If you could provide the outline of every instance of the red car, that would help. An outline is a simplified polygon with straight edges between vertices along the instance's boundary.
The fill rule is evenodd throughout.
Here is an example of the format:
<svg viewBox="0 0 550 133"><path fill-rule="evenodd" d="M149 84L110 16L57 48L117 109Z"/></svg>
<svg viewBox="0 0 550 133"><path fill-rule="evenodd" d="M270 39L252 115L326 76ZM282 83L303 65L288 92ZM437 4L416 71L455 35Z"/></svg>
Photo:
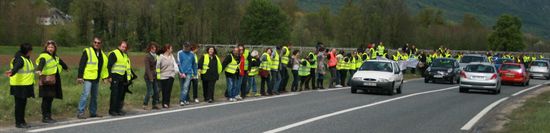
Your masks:
<svg viewBox="0 0 550 133"><path fill-rule="evenodd" d="M501 76L501 81L504 83L520 84L524 86L528 86L530 78L529 79L529 74L526 70L525 66L523 64L513 63L503 63L499 69L499 73Z"/></svg>

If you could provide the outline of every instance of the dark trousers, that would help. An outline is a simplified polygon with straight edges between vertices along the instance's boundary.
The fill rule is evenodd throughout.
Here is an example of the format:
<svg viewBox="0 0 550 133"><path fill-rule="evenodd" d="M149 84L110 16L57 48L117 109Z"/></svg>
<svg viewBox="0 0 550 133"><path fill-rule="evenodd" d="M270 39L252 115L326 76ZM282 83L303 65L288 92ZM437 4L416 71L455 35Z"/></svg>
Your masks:
<svg viewBox="0 0 550 133"><path fill-rule="evenodd" d="M15 109L14 111L15 115L15 119L16 125L17 125L21 124L26 123L25 120L24 115L25 117L25 110L27 102L27 98L22 98L14 97L15 103Z"/></svg>
<svg viewBox="0 0 550 133"><path fill-rule="evenodd" d="M174 78L170 78L168 79L164 79L160 80L160 85L162 93L162 104L165 105L170 106L170 100L172 88L173 86Z"/></svg>
<svg viewBox="0 0 550 133"><path fill-rule="evenodd" d="M52 97L43 97L42 100L41 107L43 118L51 118L51 113L52 103L54 98Z"/></svg>
<svg viewBox="0 0 550 133"><path fill-rule="evenodd" d="M288 82L289 75L288 72L287 68L283 66L281 69L280 73L281 75L281 82L279 88L279 92L284 92L288 91L286 89Z"/></svg>
<svg viewBox="0 0 550 133"><path fill-rule="evenodd" d="M347 71L349 70L339 70L340 84L340 85L345 86L346 86L345 81L346 81Z"/></svg>
<svg viewBox="0 0 550 133"><path fill-rule="evenodd" d="M125 93L127 81L125 77L126 76L119 76L115 74L110 74L113 75L112 78L110 90L111 90L110 99L110 106L109 113L118 113L122 112L122 110L124 102Z"/></svg>
<svg viewBox="0 0 550 133"><path fill-rule="evenodd" d="M271 87L270 80L269 76L265 77L262 77L261 80L260 94L262 95L266 95L267 94L266 92L266 88L267 86L267 90L270 95L271 93L271 89L270 89Z"/></svg>
<svg viewBox="0 0 550 133"><path fill-rule="evenodd" d="M245 98L248 93L247 89L248 87L247 88L248 84L248 78L251 78L248 75L248 71L247 73L246 71L244 76L242 76L242 81L241 86L238 86L238 87L240 90L240 96L243 98Z"/></svg>
<svg viewBox="0 0 550 133"><path fill-rule="evenodd" d="M317 73L317 87L320 89L324 89L323 85L324 79L324 75L319 73Z"/></svg>
<svg viewBox="0 0 550 133"><path fill-rule="evenodd" d="M203 93L204 101L214 101L215 82L217 81L213 80L202 80L203 86Z"/></svg>
<svg viewBox="0 0 550 133"><path fill-rule="evenodd" d="M293 92L298 90L298 86L299 82L300 79L298 74L298 70L292 70L293 78L292 86L291 87L291 91L293 91Z"/></svg>
<svg viewBox="0 0 550 133"><path fill-rule="evenodd" d="M309 79L311 78L308 76L300 76L300 86L298 90L298 91L302 91L304 84L306 87L307 90L309 88L307 86L309 85L305 82Z"/></svg>
<svg viewBox="0 0 550 133"><path fill-rule="evenodd" d="M192 95L193 99L189 99L190 98L189 95L191 93L187 93L187 97L188 99L187 99L188 101L193 100L198 98L198 79L191 79L190 84L191 84L191 88L193 96Z"/></svg>
<svg viewBox="0 0 550 133"><path fill-rule="evenodd" d="M338 79L337 78L337 71L335 67L329 67L330 75L331 73L331 78L329 82L329 88L334 88L334 85L337 84Z"/></svg>
<svg viewBox="0 0 550 133"><path fill-rule="evenodd" d="M357 70L349 70L349 77L347 79L348 83L347 81L347 86L351 86L351 82L352 78L356 71Z"/></svg>
<svg viewBox="0 0 550 133"><path fill-rule="evenodd" d="M317 89L316 78L316 70L315 68L311 68L310 70L310 74L309 77L310 77L307 83L306 81L306 83L307 85L309 81L311 81L311 85L312 89Z"/></svg>

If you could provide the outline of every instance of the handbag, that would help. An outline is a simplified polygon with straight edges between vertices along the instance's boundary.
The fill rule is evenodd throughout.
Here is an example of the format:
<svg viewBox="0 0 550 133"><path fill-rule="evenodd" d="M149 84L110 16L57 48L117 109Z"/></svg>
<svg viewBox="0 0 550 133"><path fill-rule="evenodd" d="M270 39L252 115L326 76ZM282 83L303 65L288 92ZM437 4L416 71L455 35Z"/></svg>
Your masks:
<svg viewBox="0 0 550 133"><path fill-rule="evenodd" d="M39 81L40 85L55 85L56 81L56 79L55 75L42 75L41 77L40 75Z"/></svg>

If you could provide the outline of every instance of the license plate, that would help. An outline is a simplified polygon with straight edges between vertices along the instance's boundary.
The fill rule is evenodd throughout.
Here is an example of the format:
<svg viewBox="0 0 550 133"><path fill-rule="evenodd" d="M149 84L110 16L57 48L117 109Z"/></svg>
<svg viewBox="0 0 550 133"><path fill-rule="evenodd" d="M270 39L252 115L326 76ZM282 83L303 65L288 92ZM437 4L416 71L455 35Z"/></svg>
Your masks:
<svg viewBox="0 0 550 133"><path fill-rule="evenodd" d="M471 78L476 79L485 79L485 77L481 76L474 76Z"/></svg>
<svg viewBox="0 0 550 133"><path fill-rule="evenodd" d="M515 77L515 75L513 74L507 74L506 77Z"/></svg>
<svg viewBox="0 0 550 133"><path fill-rule="evenodd" d="M434 75L434 78L443 78L443 75Z"/></svg>
<svg viewBox="0 0 550 133"><path fill-rule="evenodd" d="M376 83L363 83L364 86L376 86Z"/></svg>
<svg viewBox="0 0 550 133"><path fill-rule="evenodd" d="M533 76L542 76L542 74L533 74Z"/></svg>

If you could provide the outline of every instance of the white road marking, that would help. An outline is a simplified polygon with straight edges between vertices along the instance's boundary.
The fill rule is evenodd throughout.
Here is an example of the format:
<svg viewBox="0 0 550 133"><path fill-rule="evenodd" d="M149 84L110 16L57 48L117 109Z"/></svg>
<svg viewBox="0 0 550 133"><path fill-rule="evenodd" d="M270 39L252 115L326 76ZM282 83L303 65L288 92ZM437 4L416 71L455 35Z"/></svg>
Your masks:
<svg viewBox="0 0 550 133"><path fill-rule="evenodd" d="M320 90L316 90L319 92L323 92L332 91L346 89L350 89L350 87L344 87L340 88L333 88ZM405 83L409 82L424 79L422 78L414 78L416 79L412 79L403 81L403 83Z"/></svg>
<svg viewBox="0 0 550 133"><path fill-rule="evenodd" d="M121 117L117 117L110 119L103 119L101 120L84 122L65 125L36 129L27 131L28 132L41 132L60 129L79 126L109 122L116 121L131 119L145 117L159 115L178 112L186 111L191 110L207 108L219 106L235 104L251 102L276 98L298 95L300 93L290 93L288 94L278 95L269 97L265 97L261 98L246 100L238 102L226 102L218 104L214 104L194 107L171 110L166 111L143 114L133 116Z"/></svg>
<svg viewBox="0 0 550 133"><path fill-rule="evenodd" d="M513 94L512 95L512 96L516 96L528 91L536 88L541 86L543 84L540 84L533 86L529 88L522 90Z"/></svg>
<svg viewBox="0 0 550 133"><path fill-rule="evenodd" d="M461 128L461 130L463 130L467 131L471 129L478 121L492 109L502 102L508 99L510 97L506 97L504 98L503 98L494 102L488 106L486 107L480 112L476 115Z"/></svg>
<svg viewBox="0 0 550 133"><path fill-rule="evenodd" d="M453 86L455 87L452 87L441 89L423 92L415 93L403 96L385 100L365 105L355 107L335 112L328 114L323 115L305 120L288 125L274 129L267 131L263 132L266 133L275 133L287 130L296 127L317 121L323 119L334 116L338 115L357 110L374 106L394 101L406 98L425 94L432 93L449 90L458 88L458 86Z"/></svg>

